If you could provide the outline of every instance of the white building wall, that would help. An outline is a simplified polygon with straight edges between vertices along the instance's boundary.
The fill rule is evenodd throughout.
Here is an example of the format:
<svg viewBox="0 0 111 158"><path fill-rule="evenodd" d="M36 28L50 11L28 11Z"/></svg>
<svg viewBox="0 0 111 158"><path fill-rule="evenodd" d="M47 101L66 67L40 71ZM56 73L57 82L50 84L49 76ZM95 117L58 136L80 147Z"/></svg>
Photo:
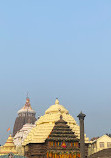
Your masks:
<svg viewBox="0 0 111 158"><path fill-rule="evenodd" d="M90 155L99 151L107 148L111 148L111 138L108 136L107 135L103 135L103 136L94 141L91 141L93 142L89 145L88 154L89 155Z"/></svg>

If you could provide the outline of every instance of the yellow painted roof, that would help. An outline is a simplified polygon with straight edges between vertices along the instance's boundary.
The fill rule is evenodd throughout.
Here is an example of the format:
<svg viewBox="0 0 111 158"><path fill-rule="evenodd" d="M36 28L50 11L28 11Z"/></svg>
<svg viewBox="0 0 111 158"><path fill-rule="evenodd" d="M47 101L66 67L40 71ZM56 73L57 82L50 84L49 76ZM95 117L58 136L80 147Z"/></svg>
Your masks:
<svg viewBox="0 0 111 158"><path fill-rule="evenodd" d="M3 145L6 147L11 147L15 146L13 142L13 138L10 134L5 144Z"/></svg>
<svg viewBox="0 0 111 158"><path fill-rule="evenodd" d="M62 113L63 119L64 120L65 120L70 127L75 133L78 137L79 139L80 137L80 129L73 117L69 114L68 110L63 107L65 106L60 105L58 99L56 99L55 105L50 106L49 109L46 110L45 115L41 116L36 122L36 127L33 128L29 133L26 139L24 140L23 145L25 145L31 143L41 143L45 142L45 141L52 130L55 124L55 122L59 120ZM86 135L85 137L85 141L88 142L89 138L86 138Z"/></svg>
<svg viewBox="0 0 111 158"><path fill-rule="evenodd" d="M45 114L54 113L56 113L60 111L61 113L65 113L68 114L69 113L67 109L63 108L65 107L59 104L59 100L57 99L56 98L55 104L51 106L46 110Z"/></svg>
<svg viewBox="0 0 111 158"><path fill-rule="evenodd" d="M0 155L9 154L7 153L13 152L11 153L17 154L16 147L14 144L13 139L13 138L10 134L6 142L3 146L0 147Z"/></svg>

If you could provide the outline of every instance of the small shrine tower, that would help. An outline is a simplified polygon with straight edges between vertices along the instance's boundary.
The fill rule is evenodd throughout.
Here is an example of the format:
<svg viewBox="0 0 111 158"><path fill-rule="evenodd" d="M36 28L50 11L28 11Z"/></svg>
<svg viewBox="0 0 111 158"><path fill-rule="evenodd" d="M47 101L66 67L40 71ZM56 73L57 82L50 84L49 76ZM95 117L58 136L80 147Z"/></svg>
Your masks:
<svg viewBox="0 0 111 158"><path fill-rule="evenodd" d="M35 116L36 114L36 113L32 108L31 106L29 97L26 98L26 103L25 104L18 112L18 117L16 118L13 130L13 135L14 137L18 130L19 131L23 126L24 125L27 123L34 124L36 120L37 120Z"/></svg>
<svg viewBox="0 0 111 158"><path fill-rule="evenodd" d="M12 153L16 155L18 155L18 153L16 149L16 146L14 145L13 138L11 135L12 134L10 134L6 142L3 146L0 147L0 157L2 155L6 155L10 153Z"/></svg>

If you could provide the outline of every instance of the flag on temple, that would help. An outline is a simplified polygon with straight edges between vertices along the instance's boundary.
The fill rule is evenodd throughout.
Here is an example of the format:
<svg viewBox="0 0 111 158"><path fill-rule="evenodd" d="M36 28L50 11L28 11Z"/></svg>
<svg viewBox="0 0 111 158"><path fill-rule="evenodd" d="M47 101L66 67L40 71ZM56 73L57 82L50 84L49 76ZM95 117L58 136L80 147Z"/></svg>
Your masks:
<svg viewBox="0 0 111 158"><path fill-rule="evenodd" d="M7 130L7 132L10 131L10 126Z"/></svg>

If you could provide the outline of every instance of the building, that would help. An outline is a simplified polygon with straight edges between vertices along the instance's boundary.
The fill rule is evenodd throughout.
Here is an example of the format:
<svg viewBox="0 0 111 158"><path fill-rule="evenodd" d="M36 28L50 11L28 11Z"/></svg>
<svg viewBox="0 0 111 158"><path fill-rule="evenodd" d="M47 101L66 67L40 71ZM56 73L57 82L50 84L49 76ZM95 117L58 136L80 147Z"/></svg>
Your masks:
<svg viewBox="0 0 111 158"><path fill-rule="evenodd" d="M36 126L30 131L27 137L22 144L23 145L25 149L25 153L28 153L29 155L29 148L28 144L31 145L38 144L38 149L40 144L44 146L44 152L47 147L45 147L46 142L55 125L55 124L59 119L60 121L60 116L62 115L64 121L68 123L67 124L70 128L74 134L75 135L77 136L77 139L80 139L80 129L73 117L69 114L68 110L63 107L65 106L60 105L58 99L56 99L55 104L51 106L45 111L45 115L41 116L36 122ZM85 134L85 143L86 147L87 147L89 143L89 139L88 139ZM42 158L41 156L40 158ZM40 147L41 149L41 146Z"/></svg>
<svg viewBox="0 0 111 158"><path fill-rule="evenodd" d="M111 137L108 136L108 135L104 135L92 141L91 142L91 143L88 150L89 155L93 154L100 151L104 149L111 148Z"/></svg>
<svg viewBox="0 0 111 158"><path fill-rule="evenodd" d="M36 120L35 116L36 114L36 113L32 108L31 106L29 97L26 98L26 103L25 104L18 112L18 117L16 118L13 130L13 136L15 136L15 135L23 126L24 125L27 123L34 124Z"/></svg>
<svg viewBox="0 0 111 158"><path fill-rule="evenodd" d="M31 157L38 158L61 158L78 158L80 157L79 144L79 139L77 137L67 124L67 122L65 122L62 118L62 114L59 121L55 122L55 125L52 130L48 137L44 143L31 143L26 145L25 155L29 158L33 158Z"/></svg>
<svg viewBox="0 0 111 158"><path fill-rule="evenodd" d="M16 155L18 155L18 153L16 149L16 147L13 142L13 138L10 134L6 142L3 146L0 147L0 155L6 155L10 153L12 153Z"/></svg>
<svg viewBox="0 0 111 158"><path fill-rule="evenodd" d="M52 130L55 124L55 122L59 120L60 119L60 115L64 116L63 117L63 120L67 122L67 126L68 124L72 130L75 134L75 136L76 134L79 140L80 138L80 129L79 125L78 125L73 117L69 114L68 110L63 107L65 106L60 105L58 99L56 99L55 104L51 106L45 111L45 115L41 116L36 122L35 121L36 127L33 128L29 134L28 133L27 139L25 139L23 144L25 145L26 144L30 142L32 142L32 143L36 141L37 142L41 142L41 143L45 141ZM85 143L89 143L89 138L85 136Z"/></svg>

